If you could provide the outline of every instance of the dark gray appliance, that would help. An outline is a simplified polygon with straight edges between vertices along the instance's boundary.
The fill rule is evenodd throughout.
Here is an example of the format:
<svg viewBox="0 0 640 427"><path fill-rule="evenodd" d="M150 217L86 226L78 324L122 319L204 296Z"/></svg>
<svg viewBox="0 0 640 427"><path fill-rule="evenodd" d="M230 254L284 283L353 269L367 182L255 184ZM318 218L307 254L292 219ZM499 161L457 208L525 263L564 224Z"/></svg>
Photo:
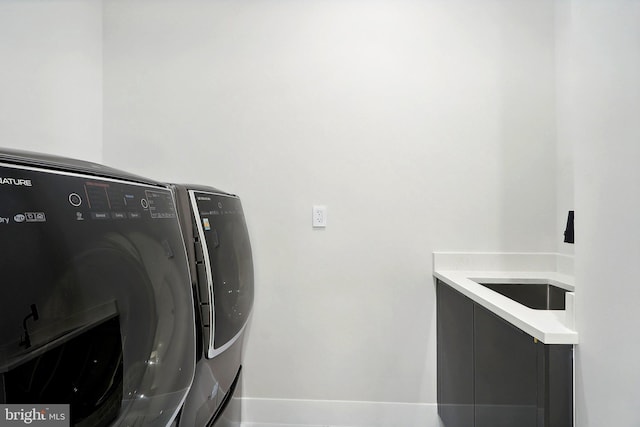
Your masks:
<svg viewBox="0 0 640 427"><path fill-rule="evenodd" d="M241 379L242 350L246 325L253 306L254 292L254 282L252 253L244 214L240 200L237 196L210 187L191 185L171 185L178 203L178 211L186 244L196 297L196 316L198 340L196 372L193 384L179 418L180 426L198 427L214 425L218 427L237 426L240 422L239 398Z"/></svg>
<svg viewBox="0 0 640 427"><path fill-rule="evenodd" d="M184 244L171 191L161 184L96 164L48 156L4 150L0 152L0 271L2 283L0 294L0 403L28 405L37 409L50 404L70 404L71 425L93 427L108 426L167 426L173 422L186 397L194 375L195 341L193 297Z"/></svg>

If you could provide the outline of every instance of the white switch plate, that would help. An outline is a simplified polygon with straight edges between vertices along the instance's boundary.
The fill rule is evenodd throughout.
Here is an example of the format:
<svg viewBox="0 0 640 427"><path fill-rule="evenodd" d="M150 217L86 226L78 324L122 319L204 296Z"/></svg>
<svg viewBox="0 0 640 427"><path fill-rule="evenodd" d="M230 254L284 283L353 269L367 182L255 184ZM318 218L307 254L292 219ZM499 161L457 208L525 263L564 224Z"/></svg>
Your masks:
<svg viewBox="0 0 640 427"><path fill-rule="evenodd" d="M323 228L327 226L327 207L323 205L314 205L312 209L312 226L315 228Z"/></svg>

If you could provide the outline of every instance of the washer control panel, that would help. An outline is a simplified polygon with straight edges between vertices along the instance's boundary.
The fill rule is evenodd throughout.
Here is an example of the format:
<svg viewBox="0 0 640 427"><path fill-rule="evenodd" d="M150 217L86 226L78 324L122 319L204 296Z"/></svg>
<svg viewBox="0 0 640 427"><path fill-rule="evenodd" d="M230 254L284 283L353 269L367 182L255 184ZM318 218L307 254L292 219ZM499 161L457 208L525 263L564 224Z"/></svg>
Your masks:
<svg viewBox="0 0 640 427"><path fill-rule="evenodd" d="M0 164L0 192L3 202L0 208L0 224L44 223L49 222L50 216L55 215L57 220L82 222L87 221L132 221L177 218L174 202L170 191L161 187L157 188L147 185L124 182L115 179L97 178L70 173L43 172L35 168Z"/></svg>

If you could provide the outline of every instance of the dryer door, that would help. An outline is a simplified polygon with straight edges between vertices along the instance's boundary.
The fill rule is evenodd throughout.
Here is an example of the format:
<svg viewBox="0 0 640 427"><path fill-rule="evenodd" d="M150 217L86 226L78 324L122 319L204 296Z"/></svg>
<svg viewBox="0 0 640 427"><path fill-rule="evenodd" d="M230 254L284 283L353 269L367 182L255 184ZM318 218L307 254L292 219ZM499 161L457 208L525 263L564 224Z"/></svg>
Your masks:
<svg viewBox="0 0 640 427"><path fill-rule="evenodd" d="M39 405L62 403L71 404L71 425L84 426L129 425L170 425L185 397L194 375L195 345L193 302L185 252L171 194L167 189L106 179L0 164L0 176L14 176L12 183L0 186L0 240L2 284L0 291L0 402Z"/></svg>

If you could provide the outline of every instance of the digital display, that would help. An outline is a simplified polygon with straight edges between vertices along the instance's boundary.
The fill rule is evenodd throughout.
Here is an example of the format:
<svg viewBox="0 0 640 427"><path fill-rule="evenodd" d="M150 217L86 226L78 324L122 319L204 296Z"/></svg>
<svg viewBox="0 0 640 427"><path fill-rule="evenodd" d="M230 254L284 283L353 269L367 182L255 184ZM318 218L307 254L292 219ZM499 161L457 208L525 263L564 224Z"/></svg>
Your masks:
<svg viewBox="0 0 640 427"><path fill-rule="evenodd" d="M175 208L171 194L169 192L165 192L146 190L145 192L150 214L152 218L176 218L176 213Z"/></svg>

